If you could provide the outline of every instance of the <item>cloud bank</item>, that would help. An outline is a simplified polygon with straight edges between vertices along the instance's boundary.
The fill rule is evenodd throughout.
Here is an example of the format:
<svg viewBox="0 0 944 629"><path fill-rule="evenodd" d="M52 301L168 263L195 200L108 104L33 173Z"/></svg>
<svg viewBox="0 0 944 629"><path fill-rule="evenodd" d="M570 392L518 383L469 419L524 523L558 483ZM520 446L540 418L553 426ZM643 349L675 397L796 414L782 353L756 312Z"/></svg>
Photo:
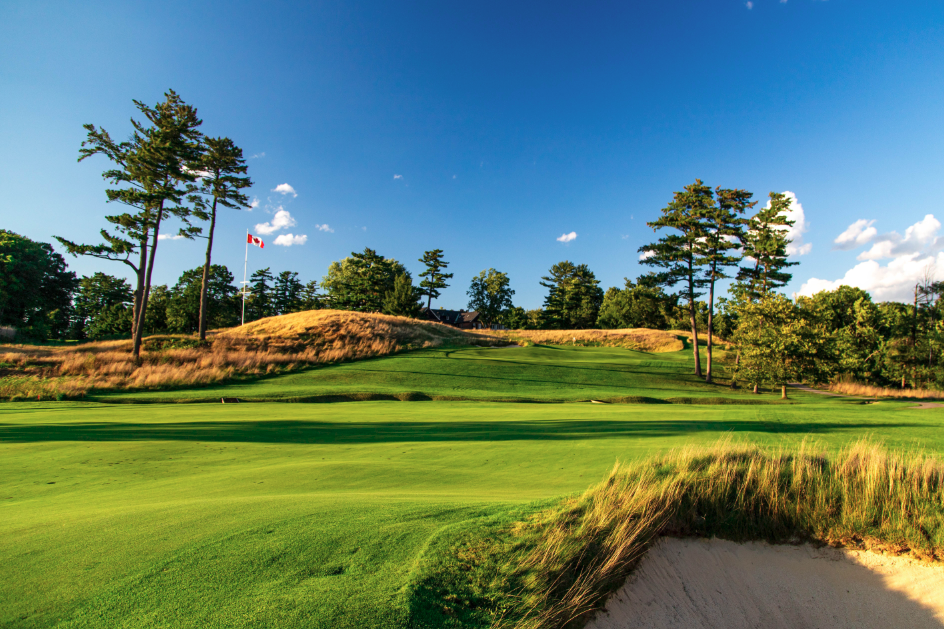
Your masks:
<svg viewBox="0 0 944 629"><path fill-rule="evenodd" d="M842 285L854 286L870 292L875 299L907 301L912 294L915 285L923 280L927 271L937 269L944 270L944 239L937 235L942 225L931 213L906 229L904 236L895 231L881 234L873 226L874 220L861 219L854 222L834 240L834 249L849 250L872 244L870 248L856 256L861 262L846 272L842 278L835 280L812 278L803 284L800 294L811 295L823 290L833 290ZM882 266L877 260L889 259L888 265Z"/></svg>

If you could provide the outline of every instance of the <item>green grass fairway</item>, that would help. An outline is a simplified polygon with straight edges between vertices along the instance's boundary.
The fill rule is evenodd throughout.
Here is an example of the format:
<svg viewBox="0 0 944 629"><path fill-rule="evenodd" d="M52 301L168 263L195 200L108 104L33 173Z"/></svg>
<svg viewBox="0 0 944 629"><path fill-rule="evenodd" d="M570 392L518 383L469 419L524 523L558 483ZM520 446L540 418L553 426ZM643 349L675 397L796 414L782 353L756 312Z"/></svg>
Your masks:
<svg viewBox="0 0 944 629"><path fill-rule="evenodd" d="M708 385L691 374L692 357L690 351L654 354L617 348L596 347L530 346L524 348L423 350L363 361L313 368L300 372L216 386L159 392L115 393L97 396L102 401L132 400L137 401L215 401L227 396L250 400L272 400L301 401L336 396L363 394L397 395L408 392L427 397L446 397L476 400L495 400L570 401L640 396L654 399L719 397L757 399L746 391L719 385Z"/></svg>
<svg viewBox="0 0 944 629"><path fill-rule="evenodd" d="M759 442L794 444L808 436L832 446L869 436L893 446L944 450L944 413L939 410L910 410L907 403L863 404L799 394L795 405L731 406L363 402L334 404L146 405L47 403L0 404L0 627L279 627L450 627L423 605L418 586L440 540L491 515L527 508L596 483L614 463L686 443L711 442L726 435ZM529 382L519 386L563 397L578 377L578 349L565 366L531 365L529 373L569 374L565 383ZM401 365L413 359L402 356L320 371L353 374L352 388L368 384L380 365ZM624 371L593 367L608 350L587 350L585 387L600 377L613 384ZM487 360L489 373L515 373L499 371L502 361L523 361L532 350L509 350L500 360L480 351L466 362ZM297 379L299 389L320 376L314 371L260 382L260 390ZM449 359L430 354L411 364L447 363ZM670 390L669 380L656 368L650 380ZM672 366L672 358L654 357L653 362ZM683 383L675 389L695 396Z"/></svg>

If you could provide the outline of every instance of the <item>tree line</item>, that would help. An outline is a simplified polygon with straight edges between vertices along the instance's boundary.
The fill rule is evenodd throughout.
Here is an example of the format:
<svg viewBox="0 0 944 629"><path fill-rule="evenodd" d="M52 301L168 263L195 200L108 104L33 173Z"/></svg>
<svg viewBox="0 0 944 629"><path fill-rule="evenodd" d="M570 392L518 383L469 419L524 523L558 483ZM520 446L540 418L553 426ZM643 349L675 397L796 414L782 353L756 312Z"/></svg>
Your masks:
<svg viewBox="0 0 944 629"><path fill-rule="evenodd" d="M792 302L776 292L792 279L787 252L790 198L771 192L767 205L748 216L757 203L746 189L711 187L698 180L678 191L656 220L646 224L661 237L639 249L641 262L654 270L604 292L589 266L566 260L553 265L539 283L547 290L542 308L527 310L514 304L508 274L489 267L469 281L467 308L478 311L484 324L519 329L655 328L689 331L696 375L712 382L714 344L717 335L737 345L736 377L753 384L785 384L784 378L844 376L875 384L943 386L940 367L944 329L943 284L930 277L915 287L913 304L874 303L866 292L844 287ZM92 339L130 335L137 356L145 331L195 333L204 341L207 329L236 325L243 296L226 266L212 264L213 239L219 210L249 207L243 190L252 185L242 151L230 138L204 136L196 109L170 90L155 107L134 101L142 120L132 119L132 133L126 141L115 141L107 131L88 123L78 161L102 155L111 163L104 173L107 201L121 207L118 213L103 217L112 227L102 230L100 244L82 244L56 236L68 254L90 256L123 264L132 272L133 284L102 272L78 279L52 247L0 229L0 326L13 326L23 338ZM246 297L247 320L311 309L330 308L417 317L453 279L441 248L424 252L418 285L404 265L369 248L331 264L321 281L300 282L297 272L262 269L252 274ZM171 218L181 223L176 235L207 240L203 265L185 272L173 287L151 284L160 235ZM732 280L727 297L717 296L718 281ZM700 335L705 337L705 369L701 360Z"/></svg>

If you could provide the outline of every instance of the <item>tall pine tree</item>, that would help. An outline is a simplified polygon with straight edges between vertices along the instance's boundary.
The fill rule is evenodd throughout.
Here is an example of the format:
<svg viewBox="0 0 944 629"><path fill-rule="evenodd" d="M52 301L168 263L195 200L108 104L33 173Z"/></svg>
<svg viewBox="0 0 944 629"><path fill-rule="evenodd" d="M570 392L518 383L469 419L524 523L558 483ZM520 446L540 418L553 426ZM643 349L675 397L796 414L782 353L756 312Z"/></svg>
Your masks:
<svg viewBox="0 0 944 629"><path fill-rule="evenodd" d="M654 243L640 247L641 263L663 269L653 275L655 279L661 285L673 287L681 283L683 288L677 294L687 302L692 334L692 343L696 376L702 376L698 339L698 328L696 314L696 301L706 283L700 267L704 264L702 243L707 235L704 226L704 218L715 205L712 189L696 179L694 183L685 187L683 191L674 193L673 201L661 210L662 216L655 221L646 223L655 231L665 229L674 230Z"/></svg>
<svg viewBox="0 0 944 629"><path fill-rule="evenodd" d="M132 208L134 212L105 217L115 228L116 233L100 230L105 243L97 245L78 244L60 237L56 237L72 255L85 255L122 262L134 271L136 278L132 323L132 355L139 356L155 258L162 222L173 215L185 222L179 234L191 238L201 230L188 224L194 209L186 203L188 195L195 191L193 184L197 177L194 167L201 154L201 135L198 129L202 122L197 116L197 109L187 104L171 89L163 102L151 107L135 99L135 105L145 118L146 122L131 120L134 130L126 142L115 142L107 132L90 124L84 125L88 137L82 144L79 161L101 153L116 165L102 174L103 178L117 187L105 190L108 201Z"/></svg>
<svg viewBox="0 0 944 629"><path fill-rule="evenodd" d="M246 176L247 168L242 150L228 138L212 138L208 137L203 140L204 149L197 168L202 178L200 182L200 196L196 197L196 215L210 222L207 237L207 247L200 292L199 335L201 341L206 339L208 298L207 293L210 280L212 248L217 217L217 211L220 206L233 209L249 208L248 197L240 191L251 186L251 180Z"/></svg>
<svg viewBox="0 0 944 629"><path fill-rule="evenodd" d="M443 260L443 250L439 249L430 251L426 251L420 261L427 267L424 272L419 274L419 277L424 278L420 283L421 294L427 295L427 309L431 308L431 302L433 298L439 298L440 294L439 290L449 287L445 280L453 278L453 274L442 272L450 264Z"/></svg>

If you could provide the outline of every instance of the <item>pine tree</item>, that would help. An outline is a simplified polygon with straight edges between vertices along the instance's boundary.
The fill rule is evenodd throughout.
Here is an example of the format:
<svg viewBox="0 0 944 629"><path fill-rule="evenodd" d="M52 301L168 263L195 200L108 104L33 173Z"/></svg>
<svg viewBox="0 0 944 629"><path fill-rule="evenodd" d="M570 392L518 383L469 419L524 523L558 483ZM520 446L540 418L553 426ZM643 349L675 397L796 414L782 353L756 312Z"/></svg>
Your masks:
<svg viewBox="0 0 944 629"><path fill-rule="evenodd" d="M684 191L674 193L673 201L662 210L662 215L658 220L646 223L654 230L671 229L675 232L662 237L657 242L641 247L641 263L664 269L653 276L659 284L671 287L682 282L683 286L678 295L686 300L690 320L695 368L695 375L702 376L698 340L698 329L696 313L696 301L706 283L700 268L704 263L702 255L702 241L707 236L703 217L711 211L715 204L712 189L697 179L693 184L685 187Z"/></svg>
<svg viewBox="0 0 944 629"><path fill-rule="evenodd" d="M741 215L757 203L750 200L753 194L745 190L733 189L722 189L718 187L715 193L716 200L702 215L705 237L700 243L700 252L703 262L706 266L706 283L708 287L708 308L706 360L706 382L712 382L712 359L714 324L714 300L716 281L730 277L726 272L728 268L737 267L742 257L736 253L744 236Z"/></svg>
<svg viewBox="0 0 944 629"><path fill-rule="evenodd" d="M304 290L304 286L298 279L298 273L290 271L282 271L274 280L272 304L273 306L273 314L285 314L298 311L302 303L302 294Z"/></svg>
<svg viewBox="0 0 944 629"><path fill-rule="evenodd" d="M550 327L558 329L582 329L595 327L604 295L593 273L586 264L575 265L567 260L552 266L548 276L542 277L541 285L549 290L545 301L544 312Z"/></svg>
<svg viewBox="0 0 944 629"><path fill-rule="evenodd" d="M250 316L249 320L256 320L274 315L272 288L273 276L269 267L252 272L250 279L250 288L251 294L249 303L250 309Z"/></svg>
<svg viewBox="0 0 944 629"><path fill-rule="evenodd" d="M401 274L396 277L393 289L386 293L383 304L383 312L390 315L415 318L419 315L420 309L419 299L424 295L414 286L410 277L405 274Z"/></svg>
<svg viewBox="0 0 944 629"><path fill-rule="evenodd" d="M211 266L211 258L218 206L236 209L249 208L248 197L239 190L252 186L251 181L246 175L247 169L242 150L228 138L207 138L203 140L203 153L196 167L197 171L201 174L200 189L201 196L195 197L196 205L195 215L210 222L207 237L207 247L200 294L200 312L199 333L201 342L206 339L207 321L207 293L210 280Z"/></svg>
<svg viewBox="0 0 944 629"><path fill-rule="evenodd" d="M442 259L443 254L443 250L439 249L430 251L426 251L420 261L427 267L424 272L419 274L419 277L424 278L420 283L421 293L426 295L428 299L427 308L431 308L431 299L440 297L440 289L446 289L449 285L444 281L453 278L453 274L441 272L450 264Z"/></svg>
<svg viewBox="0 0 944 629"><path fill-rule="evenodd" d="M104 179L119 187L105 190L108 200L134 209L134 213L106 216L106 220L115 226L116 233L100 230L105 243L97 245L82 245L57 236L57 240L73 255L86 255L124 263L134 271L137 281L134 297L132 329L132 355L139 357L156 253L162 222L173 215L185 223L179 234L191 238L201 230L188 224L194 208L184 204L188 196L196 190L193 184L197 177L192 167L200 157L201 149L199 127L202 123L195 108L184 103L174 91L170 89L164 101L152 108L137 100L132 101L146 119L146 124L132 119L134 131L127 142L115 142L106 131L91 124L83 125L88 132L80 150L79 162L97 154L105 155L117 167L103 172Z"/></svg>
<svg viewBox="0 0 944 629"><path fill-rule="evenodd" d="M741 243L744 258L753 263L738 270L736 291L743 292L748 300L752 301L765 296L790 282L792 275L784 270L799 263L788 261L787 246L789 245L788 230L796 222L788 219L786 214L790 207L791 199L784 194L770 192L768 205L760 210L746 222Z"/></svg>

